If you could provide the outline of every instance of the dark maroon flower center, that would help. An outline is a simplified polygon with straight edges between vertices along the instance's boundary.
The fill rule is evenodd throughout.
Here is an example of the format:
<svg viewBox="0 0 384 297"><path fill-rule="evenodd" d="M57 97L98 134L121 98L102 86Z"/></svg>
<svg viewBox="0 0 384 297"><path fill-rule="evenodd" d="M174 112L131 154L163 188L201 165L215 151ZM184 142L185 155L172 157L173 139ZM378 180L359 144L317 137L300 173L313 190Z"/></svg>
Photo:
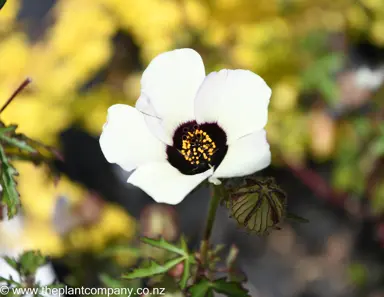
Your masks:
<svg viewBox="0 0 384 297"><path fill-rule="evenodd" d="M181 124L175 131L173 137L173 146L167 146L167 151L168 161L183 174L190 175L201 173L212 168L216 169L223 160L228 148L226 143L227 139L226 134L222 128L215 123L209 123L197 124L195 120Z"/></svg>

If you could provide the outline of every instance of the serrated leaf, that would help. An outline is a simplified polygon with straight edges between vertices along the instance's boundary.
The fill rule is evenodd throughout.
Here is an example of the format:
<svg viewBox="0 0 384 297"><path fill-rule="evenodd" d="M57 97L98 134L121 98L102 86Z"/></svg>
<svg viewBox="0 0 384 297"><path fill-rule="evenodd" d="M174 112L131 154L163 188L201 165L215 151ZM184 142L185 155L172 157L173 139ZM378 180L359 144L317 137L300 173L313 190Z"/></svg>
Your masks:
<svg viewBox="0 0 384 297"><path fill-rule="evenodd" d="M3 258L9 266L10 266L15 269L17 269L17 264L18 266L16 259L6 256L4 257Z"/></svg>
<svg viewBox="0 0 384 297"><path fill-rule="evenodd" d="M181 248L184 252L185 255L188 255L189 253L188 245L187 244L186 240L184 236L181 236L180 240L180 244Z"/></svg>
<svg viewBox="0 0 384 297"><path fill-rule="evenodd" d="M183 289L185 288L190 277L190 264L189 257L186 257L184 263L182 276L180 280L180 285L181 289ZM189 252L186 240L185 240L184 236L182 236L180 242L181 240L181 247L187 256L188 254L189 256Z"/></svg>
<svg viewBox="0 0 384 297"><path fill-rule="evenodd" d="M2 146L0 144L0 155L1 169L0 180L2 187L2 200L7 206L7 210L9 220L10 219L15 216L18 210L19 202L19 195L16 188L16 182L14 178L18 173L14 167L10 164Z"/></svg>
<svg viewBox="0 0 384 297"><path fill-rule="evenodd" d="M182 249L184 248L180 248L168 242L163 238L157 239L152 239L147 237L143 237L142 236L141 241L152 246L171 252L181 255L185 256L188 254Z"/></svg>
<svg viewBox="0 0 384 297"><path fill-rule="evenodd" d="M188 261L184 261L184 265L183 270L184 268L181 279L179 283L181 289L185 289L186 286L188 281L191 276L190 269L191 263Z"/></svg>
<svg viewBox="0 0 384 297"><path fill-rule="evenodd" d="M269 229L274 228L282 221L285 216L286 210L286 193L278 186L273 178L247 178L247 185L238 189L232 190L228 199L225 204L230 211L233 218L237 221L240 226L245 227L248 231L260 234L267 233Z"/></svg>
<svg viewBox="0 0 384 297"><path fill-rule="evenodd" d="M28 145L26 141L17 139L16 136L10 137L4 134L0 133L0 140L2 140L2 141L18 148L22 150L24 150L31 153L36 153L37 151L32 146Z"/></svg>
<svg viewBox="0 0 384 297"><path fill-rule="evenodd" d="M247 278L246 274L242 271L238 269L234 270L232 270L228 272L228 280L237 282L242 283L243 283L247 282Z"/></svg>
<svg viewBox="0 0 384 297"><path fill-rule="evenodd" d="M40 251L25 251L20 257L19 262L21 267L20 268L20 273L25 276L34 275L39 267L40 267L46 263L46 257L42 255Z"/></svg>
<svg viewBox="0 0 384 297"><path fill-rule="evenodd" d="M228 281L224 278L222 278L215 281L214 280L213 286L214 290L218 293L224 294L231 297L233 296L240 297L251 297L247 289L243 288L241 284L237 282L232 281Z"/></svg>
<svg viewBox="0 0 384 297"><path fill-rule="evenodd" d="M205 278L193 285L188 289L189 294L190 292L191 297L214 297L213 292L212 283L207 279Z"/></svg>
<svg viewBox="0 0 384 297"><path fill-rule="evenodd" d="M309 220L300 216L297 215L293 213L287 213L286 217L289 219L293 220L300 223L309 223Z"/></svg>
<svg viewBox="0 0 384 297"><path fill-rule="evenodd" d="M185 239L183 235L181 238L181 247L185 253L184 255L186 262L187 260L191 263L189 264L196 264L196 260L194 256L194 254L190 254L187 244L186 240Z"/></svg>
<svg viewBox="0 0 384 297"><path fill-rule="evenodd" d="M128 274L128 278L136 278L145 277L158 274L162 274L166 272L178 264L183 262L183 272L179 284L182 289L185 288L190 277L190 273L191 265L196 263L194 256L189 254L187 243L183 235L180 240L180 247L168 242L163 238L158 239L154 239L146 237L141 238L141 241L144 243L152 246L181 256L175 259L166 262L163 266L152 260L149 267L145 268L137 268L141 271L138 272L136 268L133 273ZM139 275L146 275L144 276L137 276L137 272Z"/></svg>
<svg viewBox="0 0 384 297"><path fill-rule="evenodd" d="M160 274L163 274L167 272L178 264L182 262L184 259L184 257L178 257L180 258L172 259L163 264L160 264L152 260L150 260L149 266L145 267L141 267L133 269L132 271L122 276L124 277L122 278L129 279L144 278Z"/></svg>
<svg viewBox="0 0 384 297"><path fill-rule="evenodd" d="M213 297L213 291L227 296L234 297L232 296L241 297L250 297L248 291L239 283L231 281L228 281L224 278L218 279L214 281L210 281L204 277L203 279L189 288L188 291L191 295L191 297Z"/></svg>
<svg viewBox="0 0 384 297"><path fill-rule="evenodd" d="M13 132L17 129L17 125L12 125L6 126L1 123L0 124L0 134L4 134L6 133Z"/></svg>
<svg viewBox="0 0 384 297"><path fill-rule="evenodd" d="M118 288L122 287L121 281L115 279L104 273L99 276L100 281L107 287L114 288Z"/></svg>
<svg viewBox="0 0 384 297"><path fill-rule="evenodd" d="M7 0L0 0L0 10L3 8Z"/></svg>

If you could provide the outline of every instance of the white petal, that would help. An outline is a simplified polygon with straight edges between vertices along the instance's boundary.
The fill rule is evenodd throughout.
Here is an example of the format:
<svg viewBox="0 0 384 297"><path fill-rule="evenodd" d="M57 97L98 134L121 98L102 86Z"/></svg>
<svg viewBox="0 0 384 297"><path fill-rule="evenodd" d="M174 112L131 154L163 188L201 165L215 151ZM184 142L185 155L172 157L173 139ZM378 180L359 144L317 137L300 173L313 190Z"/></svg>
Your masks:
<svg viewBox="0 0 384 297"><path fill-rule="evenodd" d="M129 178L128 182L140 188L150 196L158 203L165 203L173 205L180 203L193 189L212 174L213 170L211 169L202 173L194 175L182 175L177 169L173 167L167 162L158 162L144 165L137 168Z"/></svg>
<svg viewBox="0 0 384 297"><path fill-rule="evenodd" d="M36 272L36 279L41 285L46 286L51 284L55 281L57 277L56 278L55 272L53 268L52 264L48 263L50 264L46 264L38 268L38 269Z"/></svg>
<svg viewBox="0 0 384 297"><path fill-rule="evenodd" d="M2 258L5 255L0 255L0 278L4 278L8 279L12 278L14 280L18 282L20 281L20 277L19 273L15 270ZM0 285L4 285L4 283L0 281Z"/></svg>
<svg viewBox="0 0 384 297"><path fill-rule="evenodd" d="M149 131L142 114L134 108L130 106L121 104L112 105L108 110L108 117L99 141L103 153L109 163L116 163L121 166L124 170L129 171L133 170L138 166L150 162L157 161L166 159L165 145L159 140Z"/></svg>
<svg viewBox="0 0 384 297"><path fill-rule="evenodd" d="M172 129L181 123L194 119L194 100L198 90L205 77L205 70L203 62L199 54L195 51L191 49L180 49L163 53L154 58L144 72L141 81L142 94L148 98L153 112L164 121L169 122L164 125L171 130L166 132L173 133ZM140 109L139 102L136 108Z"/></svg>
<svg viewBox="0 0 384 297"><path fill-rule="evenodd" d="M198 92L195 102L195 113L196 119L199 123L206 122L216 122L224 129L227 134L227 142L229 144L243 136L259 130L263 129L267 122L269 101L271 94L271 90L262 78L250 71L242 70L227 70L225 69L218 72L213 72L207 76Z"/></svg>
<svg viewBox="0 0 384 297"><path fill-rule="evenodd" d="M139 98L136 103L136 109L143 114L146 123L149 129L153 134L155 136L165 144L172 145L172 132L171 132L176 124L175 122L162 120L155 110L149 99L145 94L141 94ZM167 126L168 123L168 128Z"/></svg>
<svg viewBox="0 0 384 297"><path fill-rule="evenodd" d="M221 178L238 177L248 175L265 168L271 164L271 154L269 145L266 138L266 134L265 129L245 136L239 139L229 146L227 153L222 162L214 173L212 177Z"/></svg>

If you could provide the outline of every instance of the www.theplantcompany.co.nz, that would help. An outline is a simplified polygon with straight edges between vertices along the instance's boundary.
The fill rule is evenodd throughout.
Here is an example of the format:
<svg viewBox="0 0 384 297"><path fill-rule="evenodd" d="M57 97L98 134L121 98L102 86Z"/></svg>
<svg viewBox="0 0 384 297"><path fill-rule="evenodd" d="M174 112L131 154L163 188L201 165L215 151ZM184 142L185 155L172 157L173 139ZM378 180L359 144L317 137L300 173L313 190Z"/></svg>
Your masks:
<svg viewBox="0 0 384 297"><path fill-rule="evenodd" d="M46 296L56 296L83 295L81 296L90 295L119 296L125 296L129 297L134 296L140 296L153 295L158 296L165 295L165 288L97 288L79 287L75 288L64 286L66 287L53 287L45 286L37 288L24 288L10 287L3 285L0 288L0 295L6 296L10 293L17 296L35 296L39 295Z"/></svg>

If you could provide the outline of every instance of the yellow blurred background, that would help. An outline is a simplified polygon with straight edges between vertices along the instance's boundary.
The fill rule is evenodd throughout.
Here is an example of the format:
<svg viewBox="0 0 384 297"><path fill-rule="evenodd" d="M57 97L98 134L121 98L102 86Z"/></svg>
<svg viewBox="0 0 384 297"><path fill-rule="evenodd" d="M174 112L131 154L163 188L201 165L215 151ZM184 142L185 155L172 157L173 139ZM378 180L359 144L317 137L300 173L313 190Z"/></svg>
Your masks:
<svg viewBox="0 0 384 297"><path fill-rule="evenodd" d="M73 123L78 123L92 135L99 136L109 105L120 102L132 105L139 96L141 72L153 57L162 52L183 47L192 47L202 55L208 72L225 67L249 69L263 76L273 91L269 115L268 136L274 155L274 165L280 166L287 160L300 167L309 158L319 161L334 159L338 165L333 172L332 184L338 189L357 192L365 190L364 175L381 155L376 155L364 163L342 162L343 151L340 143L358 143L360 138L353 122L335 120L326 113L326 107L336 106L340 101L338 80L331 74L334 68L341 69L347 48L357 42L361 36L379 48L384 48L384 2L380 0L205 0L58 0L40 22L47 25L38 37L32 41L27 31L29 24L17 18L21 7L20 0L9 0L0 12L0 106L27 76L34 82L1 114L2 121L19 125L19 131L50 145L58 145L58 133ZM26 229L27 246L40 249L45 253L59 255L64 252L62 238L52 230L52 219L58 196L65 195L75 205L86 199L87 190L65 178L56 186L49 182L44 168L18 162L14 165L20 173L18 179L24 215L31 222ZM122 235L132 238L135 228L135 221L116 205L109 205L103 210L99 221L86 229L77 228L71 236L74 248L102 247L106 238ZM381 212L384 208L384 184L380 183L373 191L374 211ZM307 90L316 92L316 104L307 107L300 98ZM130 37L132 45L116 47L116 38L120 33ZM133 43L138 56L120 68L118 63L131 55ZM102 71L108 72L100 83L83 88ZM359 123L371 127L370 121L362 117ZM309 77L319 73L312 83Z"/></svg>

